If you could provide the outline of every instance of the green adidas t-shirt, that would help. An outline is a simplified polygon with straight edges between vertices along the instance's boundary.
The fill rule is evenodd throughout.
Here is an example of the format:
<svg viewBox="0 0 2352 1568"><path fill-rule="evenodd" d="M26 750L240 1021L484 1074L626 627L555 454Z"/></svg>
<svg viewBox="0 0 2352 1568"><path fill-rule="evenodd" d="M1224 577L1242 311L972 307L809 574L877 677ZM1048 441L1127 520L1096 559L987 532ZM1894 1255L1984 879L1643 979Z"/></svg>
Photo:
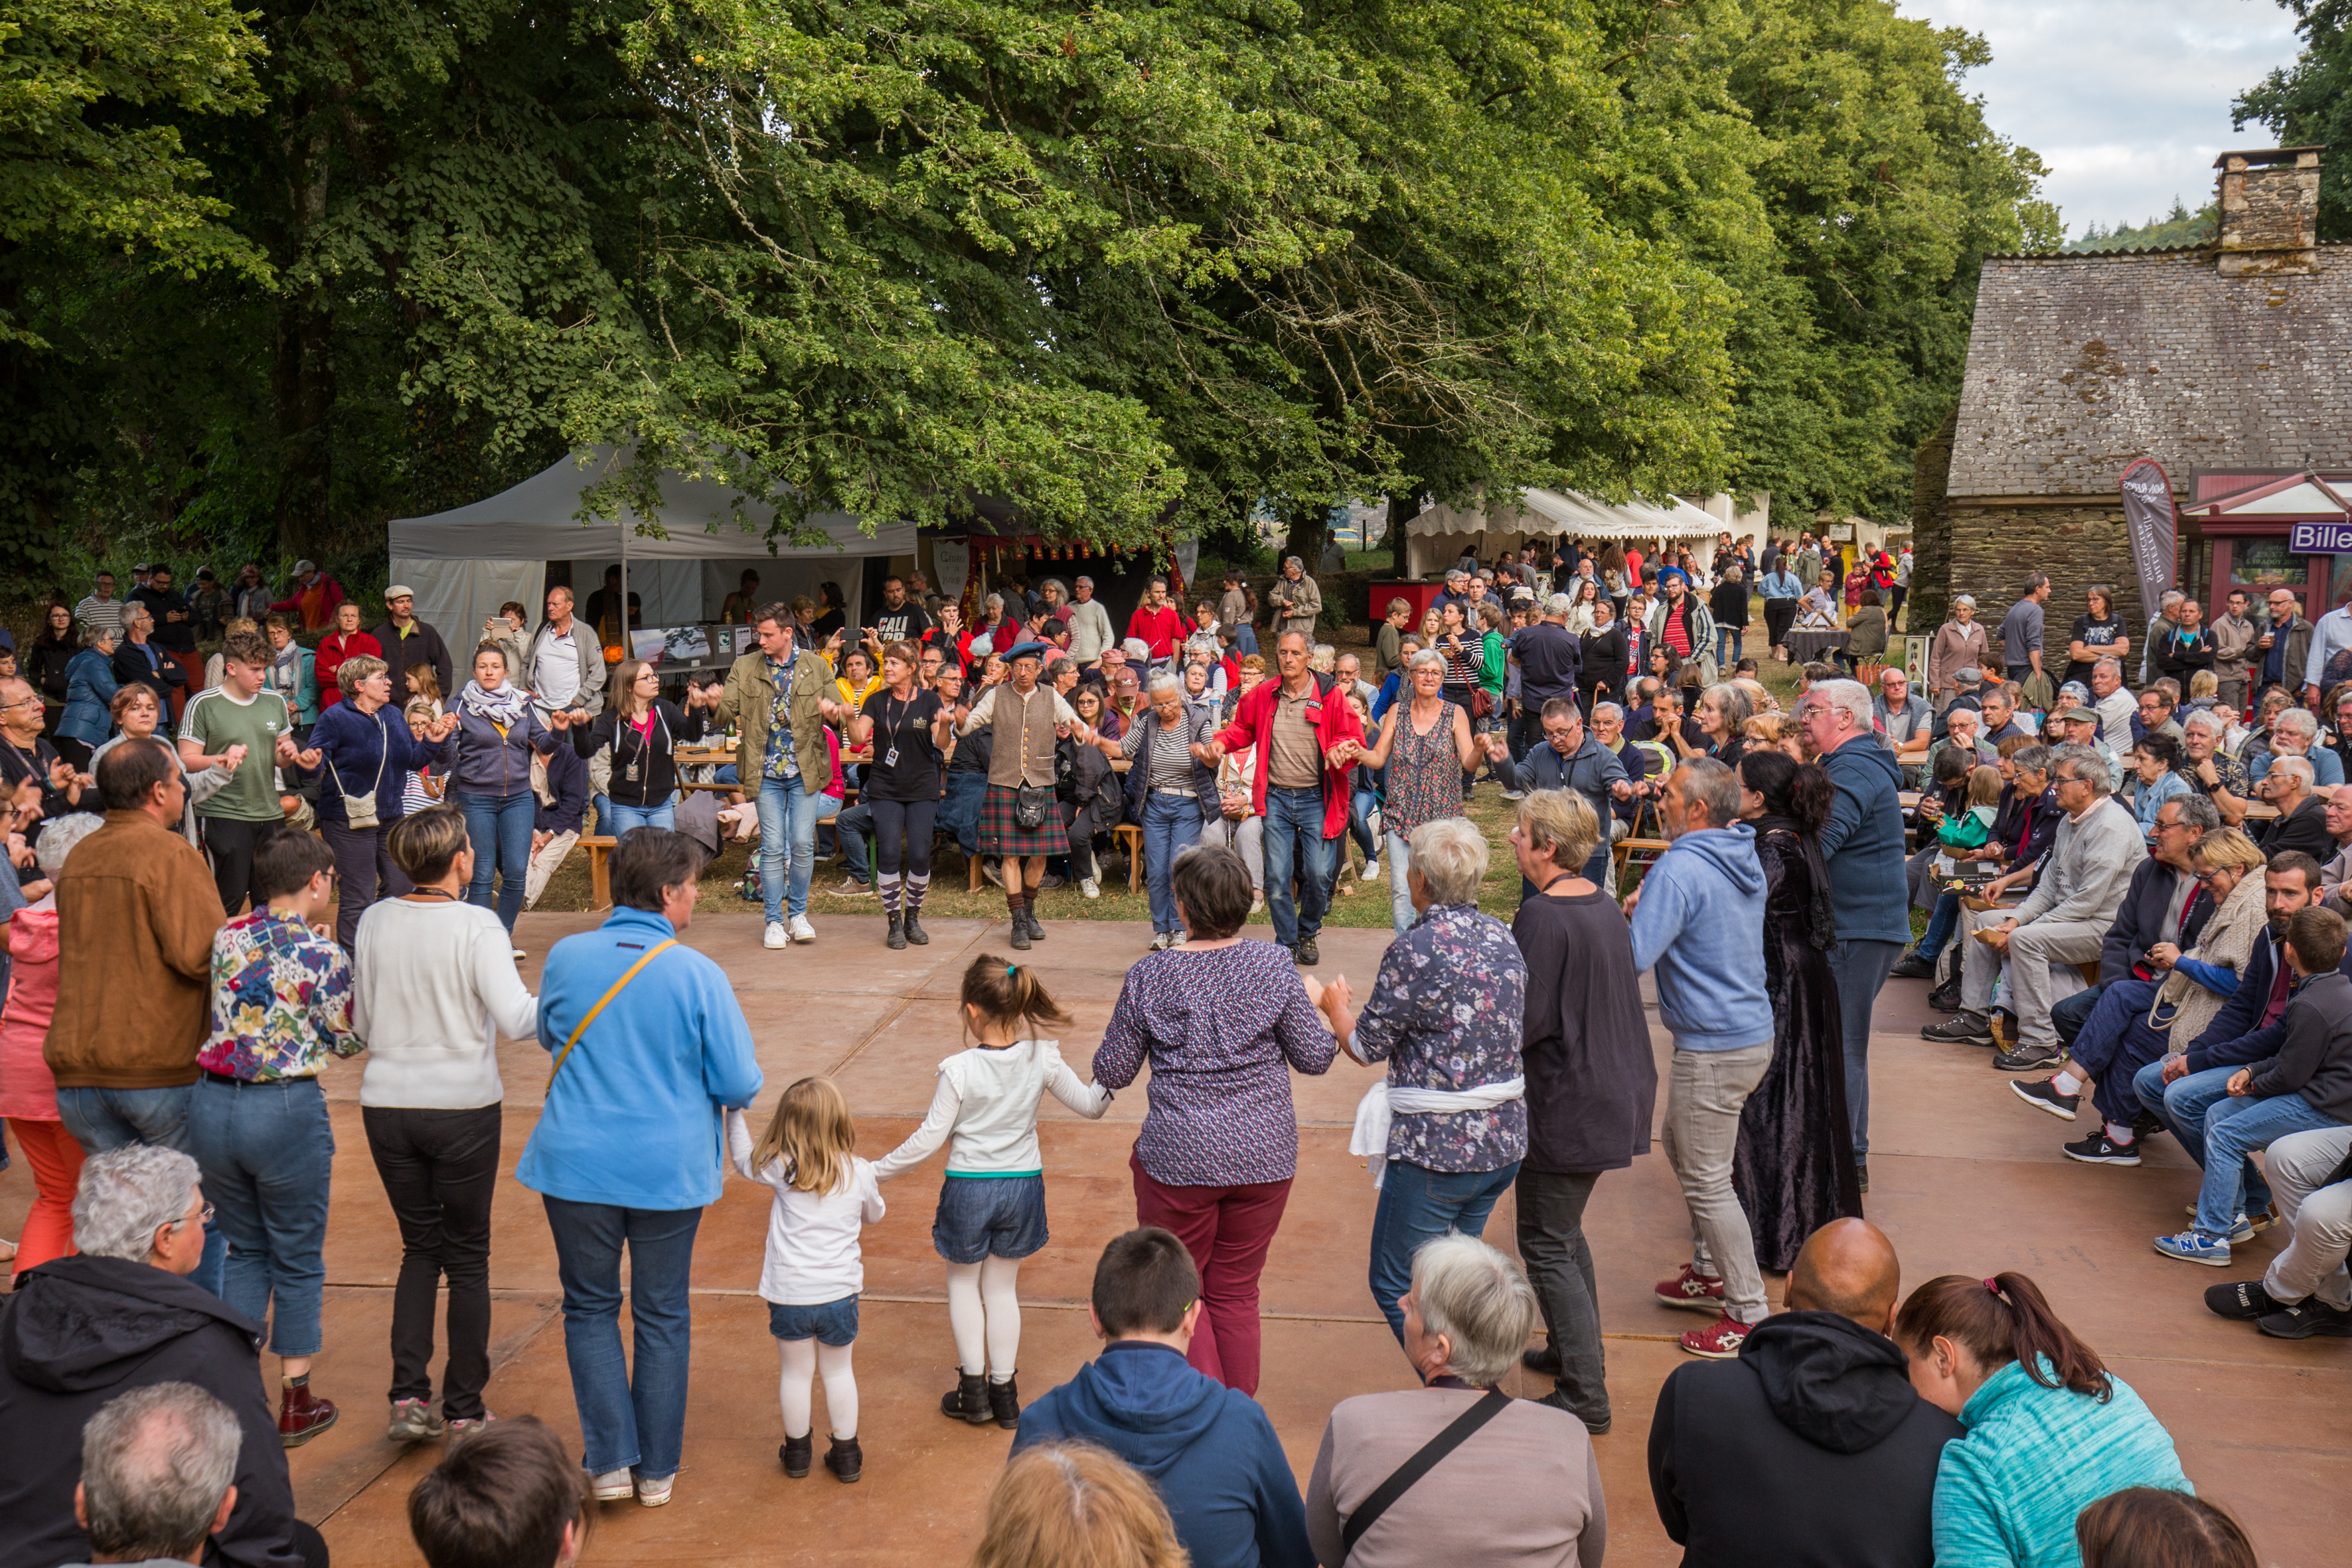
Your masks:
<svg viewBox="0 0 2352 1568"><path fill-rule="evenodd" d="M291 732L292 722L287 702L279 693L265 689L249 702L240 702L224 687L205 689L187 700L178 738L197 742L207 754L218 755L233 744L246 744L248 752L227 785L194 807L197 816L255 822L277 821L282 817L276 785L275 747L278 737Z"/></svg>

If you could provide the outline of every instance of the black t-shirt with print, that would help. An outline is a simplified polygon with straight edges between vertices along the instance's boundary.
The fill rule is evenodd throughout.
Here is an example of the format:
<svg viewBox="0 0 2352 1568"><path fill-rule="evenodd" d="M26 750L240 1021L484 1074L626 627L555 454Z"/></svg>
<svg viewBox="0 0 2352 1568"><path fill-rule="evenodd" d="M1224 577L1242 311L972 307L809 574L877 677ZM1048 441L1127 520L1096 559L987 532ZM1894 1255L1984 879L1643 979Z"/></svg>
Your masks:
<svg viewBox="0 0 2352 1568"><path fill-rule="evenodd" d="M919 688L910 698L901 700L886 689L874 692L863 704L862 714L872 721L873 761L866 768L863 792L865 798L912 803L939 800L941 789L941 754L931 740L930 728L942 705L935 691Z"/></svg>

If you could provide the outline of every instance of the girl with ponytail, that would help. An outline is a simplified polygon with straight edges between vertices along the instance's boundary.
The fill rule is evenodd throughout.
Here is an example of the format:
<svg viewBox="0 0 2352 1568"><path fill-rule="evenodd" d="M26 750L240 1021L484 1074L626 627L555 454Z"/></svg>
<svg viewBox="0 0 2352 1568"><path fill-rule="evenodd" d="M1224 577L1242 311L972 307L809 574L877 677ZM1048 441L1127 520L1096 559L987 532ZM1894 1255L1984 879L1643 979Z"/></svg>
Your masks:
<svg viewBox="0 0 2352 1568"><path fill-rule="evenodd" d="M2192 1491L2168 1435L2137 1394L2059 1320L2031 1278L2007 1271L1987 1279L1951 1275L1932 1279L1913 1292L1897 1315L1894 1335L1909 1356L1912 1383L1922 1397L1961 1420L1969 1434L1942 1451L1934 1501L1934 1547L1937 1563L2065 1568L2080 1563L2074 1523L2085 1506L2132 1486Z"/></svg>
<svg viewBox="0 0 2352 1568"><path fill-rule="evenodd" d="M1819 764L1800 763L1778 750L1749 750L1739 762L1743 820L1753 827L1767 883L1765 965L1776 1030L1772 1063L1742 1110L1733 1172L1734 1189L1749 1217L1760 1266L1781 1272L1792 1268L1806 1237L1835 1217L1859 1217L1863 1212L1847 1109L1840 1003L1827 955L1835 934L1819 837L1832 807L1832 785Z"/></svg>
<svg viewBox="0 0 2352 1568"><path fill-rule="evenodd" d="M1044 1247L1048 1238L1036 1119L1040 1101L1047 1091L1080 1116L1099 1120L1112 1099L1109 1089L1083 1082L1060 1057L1057 1039L1036 1037L1039 1028L1060 1029L1072 1023L1031 968L984 953L968 966L961 987L962 1027L976 1043L940 1062L933 1101L919 1128L874 1168L883 1181L923 1163L945 1142L950 1149L933 1229L933 1247L946 1263L950 1319L960 1365L959 1384L942 1400L943 1414L968 1423L1017 1429L1019 1411L1015 1376L1020 1329L1017 1281L1020 1260Z"/></svg>

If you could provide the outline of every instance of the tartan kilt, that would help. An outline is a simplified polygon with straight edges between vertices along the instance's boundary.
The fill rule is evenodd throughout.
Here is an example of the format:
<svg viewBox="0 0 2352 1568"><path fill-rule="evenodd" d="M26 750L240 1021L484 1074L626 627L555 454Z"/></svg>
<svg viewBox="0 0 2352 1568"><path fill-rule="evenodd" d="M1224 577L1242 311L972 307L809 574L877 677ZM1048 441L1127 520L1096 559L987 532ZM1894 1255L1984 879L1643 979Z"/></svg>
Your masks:
<svg viewBox="0 0 2352 1568"><path fill-rule="evenodd" d="M1034 829L1017 826L1014 787L988 785L981 805L978 832L982 854L994 856L1045 856L1067 853L1070 842L1057 801L1048 811L1045 821Z"/></svg>

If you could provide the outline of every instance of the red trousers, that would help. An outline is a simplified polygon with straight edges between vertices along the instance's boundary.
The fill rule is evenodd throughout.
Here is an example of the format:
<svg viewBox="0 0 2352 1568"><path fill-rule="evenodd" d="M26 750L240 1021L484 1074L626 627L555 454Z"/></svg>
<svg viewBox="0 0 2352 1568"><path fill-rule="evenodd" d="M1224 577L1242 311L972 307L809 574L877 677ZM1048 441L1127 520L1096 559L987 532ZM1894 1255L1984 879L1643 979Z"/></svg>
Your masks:
<svg viewBox="0 0 2352 1568"><path fill-rule="evenodd" d="M74 1254L71 1208L85 1152L59 1121L9 1118L7 1126L32 1169L37 1193L18 1241L15 1267L19 1275L45 1262Z"/></svg>
<svg viewBox="0 0 2352 1568"><path fill-rule="evenodd" d="M1202 1320L1188 1351L1188 1362L1202 1373L1254 1396L1259 1384L1261 1360L1259 1279L1287 1201L1291 1182L1221 1186L1165 1185L1150 1177L1131 1152L1130 1159L1139 1224L1168 1229L1185 1244L1202 1278Z"/></svg>

